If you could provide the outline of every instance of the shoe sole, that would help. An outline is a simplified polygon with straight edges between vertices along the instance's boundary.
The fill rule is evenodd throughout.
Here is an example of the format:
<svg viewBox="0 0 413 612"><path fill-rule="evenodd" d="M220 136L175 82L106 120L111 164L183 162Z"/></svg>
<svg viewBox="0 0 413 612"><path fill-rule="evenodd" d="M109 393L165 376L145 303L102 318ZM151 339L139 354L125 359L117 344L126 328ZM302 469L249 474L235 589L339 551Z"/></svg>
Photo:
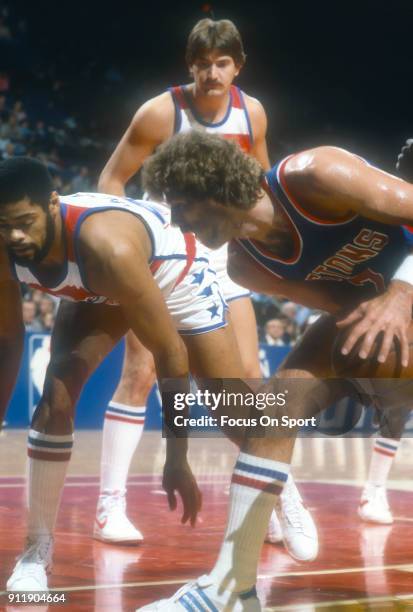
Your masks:
<svg viewBox="0 0 413 612"><path fill-rule="evenodd" d="M141 539L122 539L106 538L96 534L95 535L94 533L93 538L94 539L101 542L109 544L120 544L130 546L137 546L141 544L144 540L143 538Z"/></svg>
<svg viewBox="0 0 413 612"><path fill-rule="evenodd" d="M376 524L386 525L390 525L394 523L394 519L388 520L389 521L370 518L364 517L358 508L358 515L360 519L364 522Z"/></svg>

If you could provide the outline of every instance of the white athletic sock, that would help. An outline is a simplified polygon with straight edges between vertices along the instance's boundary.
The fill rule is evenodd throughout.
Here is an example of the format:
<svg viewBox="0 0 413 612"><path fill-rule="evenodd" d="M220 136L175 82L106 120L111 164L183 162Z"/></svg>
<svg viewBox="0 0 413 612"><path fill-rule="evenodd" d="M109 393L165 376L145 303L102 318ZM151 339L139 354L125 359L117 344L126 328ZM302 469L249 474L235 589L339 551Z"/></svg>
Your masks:
<svg viewBox="0 0 413 612"><path fill-rule="evenodd" d="M42 538L52 536L54 529L62 491L73 445L73 434L59 435L44 434L30 429L28 441L28 485L27 498L29 515L28 516L28 539L32 542Z"/></svg>
<svg viewBox="0 0 413 612"><path fill-rule="evenodd" d="M255 586L258 561L271 514L276 501L276 497L280 495L289 473L289 464L262 458L241 452L234 469L231 485L227 525L223 543L216 563L211 573L210 577L218 588L242 594Z"/></svg>
<svg viewBox="0 0 413 612"><path fill-rule="evenodd" d="M101 465L100 495L109 495L115 492L122 495L126 493L126 483L131 461L143 431L145 418L145 406L135 407L112 401L108 405L105 415L103 431Z"/></svg>
<svg viewBox="0 0 413 612"><path fill-rule="evenodd" d="M400 440L378 437L375 441L371 458L367 484L373 486L385 486L387 481L390 469L400 443Z"/></svg>

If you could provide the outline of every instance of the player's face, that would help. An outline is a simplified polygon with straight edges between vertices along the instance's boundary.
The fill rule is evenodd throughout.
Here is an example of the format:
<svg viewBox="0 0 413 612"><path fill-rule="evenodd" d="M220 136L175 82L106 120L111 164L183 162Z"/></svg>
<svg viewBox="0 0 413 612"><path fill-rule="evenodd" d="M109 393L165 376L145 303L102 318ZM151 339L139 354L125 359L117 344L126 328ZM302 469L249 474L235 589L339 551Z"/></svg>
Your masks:
<svg viewBox="0 0 413 612"><path fill-rule="evenodd" d="M172 224L180 227L181 231L194 233L199 240L206 246L212 249L218 248L236 236L239 225L236 218L238 211L230 207L224 206L211 200L201 202L190 202L176 201L170 202L171 208Z"/></svg>
<svg viewBox="0 0 413 612"><path fill-rule="evenodd" d="M227 93L234 79L238 75L240 68L235 63L232 57L227 55L223 55L221 51L213 51L209 53L207 52L196 59L190 69L192 75L195 83L196 92L205 96L221 96Z"/></svg>
<svg viewBox="0 0 413 612"><path fill-rule="evenodd" d="M4 243L12 260L21 265L29 265L41 260L50 246L54 236L54 218L50 209L45 210L39 205L30 202L29 198L24 199L6 206L2 206L0 210L0 237Z"/></svg>

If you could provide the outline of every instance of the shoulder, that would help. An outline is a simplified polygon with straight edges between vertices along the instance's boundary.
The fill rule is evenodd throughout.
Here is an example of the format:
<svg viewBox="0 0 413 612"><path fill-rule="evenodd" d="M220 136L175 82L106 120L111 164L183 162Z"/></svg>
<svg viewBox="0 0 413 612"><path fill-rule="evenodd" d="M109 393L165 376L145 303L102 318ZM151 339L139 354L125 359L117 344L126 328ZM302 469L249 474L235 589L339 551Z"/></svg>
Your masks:
<svg viewBox="0 0 413 612"><path fill-rule="evenodd" d="M79 235L79 245L81 253L91 259L109 264L115 260L124 259L134 260L139 252L147 252L150 257L151 251L151 243L148 230L144 222L137 215L125 210L109 210L88 216L82 224Z"/></svg>
<svg viewBox="0 0 413 612"><path fill-rule="evenodd" d="M258 99L253 97L249 95L244 92L242 92L244 98L245 104L254 132L258 132L263 131L265 132L267 124L267 119L265 110L262 104Z"/></svg>
<svg viewBox="0 0 413 612"><path fill-rule="evenodd" d="M334 167L352 165L355 163L359 163L363 160L352 153L341 148L332 146L321 146L315 148L302 151L292 155L288 159L284 167L285 177L291 180L298 179L301 177L308 179L317 179L321 173L329 172Z"/></svg>
<svg viewBox="0 0 413 612"><path fill-rule="evenodd" d="M159 133L164 134L166 139L172 134L175 116L175 109L171 94L168 91L146 101L143 105L139 107L134 116L131 123L130 130L138 132L150 130Z"/></svg>
<svg viewBox="0 0 413 612"><path fill-rule="evenodd" d="M261 120L266 120L266 113L264 107L260 101L256 98L249 95L242 91L247 110L249 114L251 119Z"/></svg>

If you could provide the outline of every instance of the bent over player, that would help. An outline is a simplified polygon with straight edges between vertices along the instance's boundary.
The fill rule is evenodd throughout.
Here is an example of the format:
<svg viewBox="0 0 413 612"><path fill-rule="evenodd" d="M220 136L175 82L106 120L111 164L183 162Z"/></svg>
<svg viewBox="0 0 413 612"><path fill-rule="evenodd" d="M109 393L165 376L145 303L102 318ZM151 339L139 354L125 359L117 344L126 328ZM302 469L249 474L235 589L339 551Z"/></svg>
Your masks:
<svg viewBox="0 0 413 612"><path fill-rule="evenodd" d="M8 590L27 591L47 590L47 573L51 566L54 527L65 476L73 445L73 425L75 406L82 387L92 372L128 329L132 329L154 356L158 379L170 378L181 379L185 389L189 367L196 377L240 377L243 373L235 339L225 320L225 305L215 274L209 268L209 262L192 235L183 235L179 229L170 227L167 209L149 203L98 194L77 194L60 198L52 188L52 181L43 165L30 158L11 158L0 164L0 376L2 383L0 414L1 421L18 369L22 323L18 281L61 298L51 345L51 356L41 400L34 414L28 440L28 534L26 547L7 584ZM164 485L173 506L174 489L179 491L184 503L184 520L194 521L200 506L200 495L186 459L186 441L169 439L168 444L168 468L164 473Z"/></svg>
<svg viewBox="0 0 413 612"><path fill-rule="evenodd" d="M293 301L329 312L311 326L283 363L279 376L286 378L305 378L310 381L334 375L331 356L337 336L337 317L340 328L352 327L340 350L348 354L360 339L357 349L362 361L367 359L375 342L379 341L378 360L371 365L372 370L384 362L396 337L401 351L401 376L410 376L408 334L411 327L413 296L413 268L408 236L401 224L413 223L413 186L373 167L357 156L335 147L322 147L292 155L282 161L265 176L259 165L232 144L214 136L194 132L176 136L161 147L145 164L144 184L151 197L165 197L171 206L173 221L184 231L193 231L204 244L215 249L230 240L228 271L235 280L256 291L286 296ZM169 599L145 606L143 610L163 611L198 610L261 610L255 588L259 555L265 534L265 526L276 498L280 495L288 471L293 440L261 441L253 453L242 451L233 472L227 528L217 561L210 573L185 586ZM300 410L306 406L306 397L300 399ZM284 447L284 456L280 461L280 447Z"/></svg>

